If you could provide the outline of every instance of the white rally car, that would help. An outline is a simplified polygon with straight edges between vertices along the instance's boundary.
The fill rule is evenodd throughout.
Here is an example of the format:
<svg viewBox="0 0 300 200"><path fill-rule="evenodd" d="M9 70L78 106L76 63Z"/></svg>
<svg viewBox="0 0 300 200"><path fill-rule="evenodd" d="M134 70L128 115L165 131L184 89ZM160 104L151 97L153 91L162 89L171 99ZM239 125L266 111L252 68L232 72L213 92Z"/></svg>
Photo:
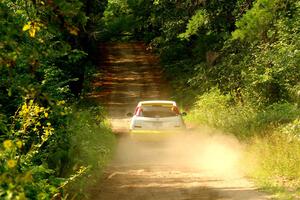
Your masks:
<svg viewBox="0 0 300 200"><path fill-rule="evenodd" d="M128 112L127 116L132 116L130 127L130 131L150 131L155 130L153 131L170 130L178 130L185 129L185 124L182 118L187 113L180 113L175 101L171 101L157 100L151 101L143 101L139 102L135 110L134 114Z"/></svg>

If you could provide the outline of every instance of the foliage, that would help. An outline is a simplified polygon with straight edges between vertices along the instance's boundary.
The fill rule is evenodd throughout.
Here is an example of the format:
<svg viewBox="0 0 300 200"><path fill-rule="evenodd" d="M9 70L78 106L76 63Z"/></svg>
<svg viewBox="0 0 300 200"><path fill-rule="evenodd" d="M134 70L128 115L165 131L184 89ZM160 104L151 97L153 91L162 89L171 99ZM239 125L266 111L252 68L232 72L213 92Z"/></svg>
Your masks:
<svg viewBox="0 0 300 200"><path fill-rule="evenodd" d="M161 0L152 2L144 1L128 1L128 5L137 21L135 28L139 38L144 34L144 40L149 43L160 54L163 65L168 73L171 73L173 77L178 77L174 83L175 88L184 88L188 90L197 91L201 94L216 86L225 94L230 93L236 101L247 102L264 107L283 100L289 101L295 97L295 89L299 81L298 66L300 54L298 50L299 36L299 3L294 1L285 1L281 0L271 1L265 0L247 1L243 0L202 2L196 1L174 2ZM180 64L182 69L177 69ZM191 101L195 100L191 96Z"/></svg>
<svg viewBox="0 0 300 200"><path fill-rule="evenodd" d="M136 22L131 13L131 9L128 6L127 2L123 0L109 0L106 9L104 13L104 16L101 21L104 27L102 31L101 38L98 38L104 41L115 40L119 39L120 40L127 40L132 38L133 29L134 25Z"/></svg>
<svg viewBox="0 0 300 200"><path fill-rule="evenodd" d="M87 175L97 170L97 175L105 165L112 154L112 150L114 146L114 137L103 115L103 111L101 107L91 107L86 110L76 111L76 109L66 106L63 101L57 102L56 107L51 109L42 107L32 100L29 100L22 105L14 117L14 119L5 136L0 150L1 174L1 183L0 188L1 194L1 198L10 199L22 198L25 199L50 199L56 195L62 196L64 194L69 193L69 195L82 195L82 193L72 193L75 184L83 183ZM85 187L80 187L79 190L83 191ZM55 119L60 116L60 121ZM63 130L62 126L67 126Z"/></svg>
<svg viewBox="0 0 300 200"><path fill-rule="evenodd" d="M221 94L219 89L214 88L208 92L198 97L194 105L190 111L190 113L187 119L194 123L205 125L220 129L226 132L235 134L238 137L242 139L246 139L250 136L265 135L271 132L276 128L295 120L300 115L300 111L296 106L289 103L276 103L265 108L259 108L254 105L237 104L234 100L234 97L228 94L226 95Z"/></svg>
<svg viewBox="0 0 300 200"><path fill-rule="evenodd" d="M4 199L49 199L57 193L60 192L59 187L60 183L64 180L55 176L55 171L48 168L46 162L38 162L37 158L42 156L44 147L46 143L51 142L50 139L54 132L54 129L49 118L49 108L45 108L38 105L32 100L24 103L14 117L12 124L7 130L6 137L1 146L0 153L0 158L1 166L0 170L1 174L0 196Z"/></svg>
<svg viewBox="0 0 300 200"><path fill-rule="evenodd" d="M188 39L193 35L197 34L199 31L199 29L205 27L208 23L208 19L207 12L204 10L198 10L194 16L190 19L187 25L186 32L179 34L179 38Z"/></svg>
<svg viewBox="0 0 300 200"><path fill-rule="evenodd" d="M241 139L244 139L257 132L260 126L257 125L255 119L256 115L259 111L250 105L246 106L245 105L235 104L231 95L225 95L221 94L220 89L214 88L208 92L203 95L198 97L197 100L192 108L189 113L187 120L194 123L202 125L206 125L222 130L227 133L231 133L234 134Z"/></svg>
<svg viewBox="0 0 300 200"><path fill-rule="evenodd" d="M77 131L73 129L75 119L79 112L73 106L82 92L87 67L91 66L95 59L92 59L95 34L101 29L99 25L107 2L98 0L50 1L40 1L22 0L16 1L2 0L0 6L0 126L0 199L40 199L67 198L69 186L88 173L88 169L94 169L101 166L90 159L93 155L97 155L102 167L110 155L114 139L103 117L97 117L103 115L103 111L98 109L90 119L77 124ZM91 129L88 133L94 136L80 138L79 129L88 125ZM93 142L103 149L87 151L87 144ZM85 152L89 159L83 160L83 156L74 152L78 151ZM96 140L96 133L104 133ZM95 126L93 120L99 122ZM78 137L80 141L74 140ZM84 108L88 110L93 108Z"/></svg>
<svg viewBox="0 0 300 200"><path fill-rule="evenodd" d="M259 0L255 1L252 8L243 15L241 19L239 19L236 23L237 30L235 30L232 34L234 39L240 38L241 40L246 39L252 41L257 39L258 38L263 38L266 34L272 24L273 19L277 12L276 5L281 2L279 1L274 1Z"/></svg>

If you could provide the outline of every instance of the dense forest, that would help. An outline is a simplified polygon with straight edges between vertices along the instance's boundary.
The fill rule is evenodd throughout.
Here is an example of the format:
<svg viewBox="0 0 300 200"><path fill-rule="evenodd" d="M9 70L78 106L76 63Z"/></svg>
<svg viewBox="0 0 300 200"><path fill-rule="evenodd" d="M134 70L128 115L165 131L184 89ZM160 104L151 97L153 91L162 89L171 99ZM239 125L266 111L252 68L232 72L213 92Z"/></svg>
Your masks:
<svg viewBox="0 0 300 200"><path fill-rule="evenodd" d="M300 107L300 2L295 0L151 0L12 0L2 0L0 4L0 74L0 199L35 199L68 198L74 188L84 189L80 183L96 169L102 168L110 157L114 144L114 138L105 117L105 113L102 107L83 98L99 56L97 45L110 41L142 41L147 44L148 50L159 55L162 67L173 88L173 98L179 102L182 108L190 110L186 121L219 129L229 134L233 134L248 145L249 161L254 165L248 174L264 187L281 192L292 199L299 193L300 173ZM77 198L83 198L82 194L77 193Z"/></svg>

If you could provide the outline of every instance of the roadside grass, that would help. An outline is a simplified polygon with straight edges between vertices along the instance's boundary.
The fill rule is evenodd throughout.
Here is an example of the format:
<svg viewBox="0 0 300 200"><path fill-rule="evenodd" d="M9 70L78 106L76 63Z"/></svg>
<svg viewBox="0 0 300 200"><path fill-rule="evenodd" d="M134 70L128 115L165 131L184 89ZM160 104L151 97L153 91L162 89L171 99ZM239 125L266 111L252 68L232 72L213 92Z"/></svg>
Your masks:
<svg viewBox="0 0 300 200"><path fill-rule="evenodd" d="M245 154L242 165L247 176L254 180L259 187L268 192L275 194L275 198L284 200L295 199L300 199L300 125L299 110L296 105L285 103L280 103L274 104L265 108L260 108L250 105L245 105L235 104L230 95L222 95L218 89L214 89L199 97L190 111L186 119L190 123L212 127L221 130L226 133L234 134L242 143L246 144Z"/></svg>
<svg viewBox="0 0 300 200"><path fill-rule="evenodd" d="M78 200L89 199L89 189L97 183L103 174L103 171L112 158L116 145L116 138L111 128L110 122L107 118L107 113L104 107L100 103L88 98L89 93L96 90L93 86L93 80L97 77L102 76L101 71L94 65L92 64L85 68L85 77L81 96L72 107L72 113L70 116L68 123L67 131L70 135L69 149L68 154L69 162L66 174L71 177L64 187L66 199Z"/></svg>
<svg viewBox="0 0 300 200"><path fill-rule="evenodd" d="M104 112L102 107L96 106L89 106L85 107L81 105L74 113L70 123L69 131L73 133L69 155L71 159L71 164L73 167L72 171L78 171L83 167L88 170L78 177L74 176L74 180L69 182L66 191L70 199L88 199L88 194L87 190L98 181L102 174L104 168L110 160L115 148L116 141Z"/></svg>
<svg viewBox="0 0 300 200"><path fill-rule="evenodd" d="M294 199L300 199L300 138L294 138L279 131L275 131L268 136L257 138L252 138L247 147L245 162L245 170L248 175L253 178L257 185L266 191L270 192L275 195L276 199Z"/></svg>

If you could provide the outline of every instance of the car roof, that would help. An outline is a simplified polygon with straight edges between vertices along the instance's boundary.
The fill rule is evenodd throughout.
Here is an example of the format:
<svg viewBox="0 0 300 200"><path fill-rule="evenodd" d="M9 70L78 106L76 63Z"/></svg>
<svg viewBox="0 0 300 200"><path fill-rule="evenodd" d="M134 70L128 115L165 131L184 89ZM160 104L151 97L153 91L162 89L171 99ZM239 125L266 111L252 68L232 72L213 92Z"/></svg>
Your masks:
<svg viewBox="0 0 300 200"><path fill-rule="evenodd" d="M171 105L176 106L176 102L175 101L163 100L151 100L147 101L140 101L138 104L138 106L140 106L148 104L173 104Z"/></svg>

